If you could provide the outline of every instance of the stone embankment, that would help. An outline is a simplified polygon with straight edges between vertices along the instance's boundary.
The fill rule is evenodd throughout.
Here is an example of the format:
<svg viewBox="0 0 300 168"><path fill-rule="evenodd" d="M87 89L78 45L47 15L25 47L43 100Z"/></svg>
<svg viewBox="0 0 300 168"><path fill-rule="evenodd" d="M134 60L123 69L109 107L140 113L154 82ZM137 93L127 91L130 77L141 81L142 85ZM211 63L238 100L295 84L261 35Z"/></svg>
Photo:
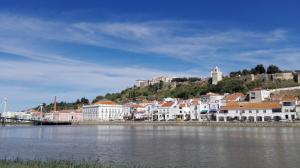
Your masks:
<svg viewBox="0 0 300 168"><path fill-rule="evenodd" d="M238 122L192 122L194 121L186 122L165 122L153 121L155 122L149 121L142 121L144 122L138 121L113 121L109 122L97 121L86 121L82 122L74 123L74 125L78 124L79 125L126 125L147 126L199 126L220 127L300 127L300 122L258 122L254 123Z"/></svg>

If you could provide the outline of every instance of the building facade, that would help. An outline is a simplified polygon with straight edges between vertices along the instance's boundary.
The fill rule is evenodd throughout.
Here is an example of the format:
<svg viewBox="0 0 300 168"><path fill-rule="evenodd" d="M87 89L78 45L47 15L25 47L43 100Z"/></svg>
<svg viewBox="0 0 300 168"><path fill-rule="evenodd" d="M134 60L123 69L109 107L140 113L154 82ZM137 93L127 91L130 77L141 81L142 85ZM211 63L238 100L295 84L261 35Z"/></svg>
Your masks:
<svg viewBox="0 0 300 168"><path fill-rule="evenodd" d="M144 87L149 86L150 82L149 80L136 80L135 85L137 87Z"/></svg>
<svg viewBox="0 0 300 168"><path fill-rule="evenodd" d="M83 106L83 120L90 120L109 121L120 120L124 120L124 117L130 113L130 110L122 105L119 105L113 102L109 101L101 101L91 105L87 105Z"/></svg>
<svg viewBox="0 0 300 168"><path fill-rule="evenodd" d="M294 78L294 76L292 72L285 72L281 73L278 73L272 74L272 80L293 80Z"/></svg>
<svg viewBox="0 0 300 168"><path fill-rule="evenodd" d="M84 120L83 119L83 114L82 109L77 109L79 110L63 110L55 112L48 113L44 113L44 120L53 121L63 122L66 121L70 121L75 122Z"/></svg>
<svg viewBox="0 0 300 168"><path fill-rule="evenodd" d="M216 120L219 121L230 121L234 120L241 121L246 121L255 122L262 121L260 122L269 121L276 121L287 120L291 121L295 119L296 115L295 111L285 111L287 112L282 111L282 107L283 109L285 105L282 105L282 102L274 101L271 101L267 102L234 102L228 103L224 106L222 106L220 110L217 114L217 116Z"/></svg>
<svg viewBox="0 0 300 168"><path fill-rule="evenodd" d="M249 101L252 102L260 102L264 101L269 100L271 92L267 90L253 90L249 92Z"/></svg>

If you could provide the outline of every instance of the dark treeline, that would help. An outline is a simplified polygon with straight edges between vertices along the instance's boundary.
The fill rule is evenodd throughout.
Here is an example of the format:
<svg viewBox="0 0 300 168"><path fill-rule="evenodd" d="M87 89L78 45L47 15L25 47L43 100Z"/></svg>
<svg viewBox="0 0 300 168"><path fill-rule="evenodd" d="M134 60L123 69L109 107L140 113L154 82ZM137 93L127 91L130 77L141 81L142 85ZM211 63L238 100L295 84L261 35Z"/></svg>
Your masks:
<svg viewBox="0 0 300 168"><path fill-rule="evenodd" d="M266 70L264 66L265 65L259 64L257 66L251 69L246 69L238 71L232 72L230 73L230 77L235 77L240 75L244 75L255 74L255 75L260 74L266 74L264 73L270 74L279 73L283 71L281 70L280 70L278 66L274 65L269 65Z"/></svg>
<svg viewBox="0 0 300 168"><path fill-rule="evenodd" d="M56 106L58 111L61 110L70 110L74 109L75 110L83 106L84 105L85 105L89 104L89 100L87 98L83 97L84 98L78 99L74 102L66 102L62 101L60 102L56 102ZM43 112L49 112L54 110L54 103L51 103L49 104L44 103L42 104L43 108ZM34 108L36 110L40 110L40 107L39 106Z"/></svg>
<svg viewBox="0 0 300 168"><path fill-rule="evenodd" d="M196 77L192 77L188 78L185 77L181 78L174 78L173 77L172 82L192 82L201 81L201 78Z"/></svg>

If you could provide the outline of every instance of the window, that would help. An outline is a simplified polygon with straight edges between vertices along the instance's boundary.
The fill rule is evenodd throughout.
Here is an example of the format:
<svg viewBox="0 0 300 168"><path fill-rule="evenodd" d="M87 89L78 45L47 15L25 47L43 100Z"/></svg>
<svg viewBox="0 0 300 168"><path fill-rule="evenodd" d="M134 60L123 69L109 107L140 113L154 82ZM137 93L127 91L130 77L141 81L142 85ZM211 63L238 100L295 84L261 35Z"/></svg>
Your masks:
<svg viewBox="0 0 300 168"><path fill-rule="evenodd" d="M279 109L272 109L272 112L275 113L281 112L281 111L280 107Z"/></svg>
<svg viewBox="0 0 300 168"><path fill-rule="evenodd" d="M250 95L250 99L255 99L255 92L251 92Z"/></svg>
<svg viewBox="0 0 300 168"><path fill-rule="evenodd" d="M263 113L266 113L266 110L263 110Z"/></svg>
<svg viewBox="0 0 300 168"><path fill-rule="evenodd" d="M292 102L283 102L283 106L292 106Z"/></svg>
<svg viewBox="0 0 300 168"><path fill-rule="evenodd" d="M252 110L249 110L249 113L252 113Z"/></svg>

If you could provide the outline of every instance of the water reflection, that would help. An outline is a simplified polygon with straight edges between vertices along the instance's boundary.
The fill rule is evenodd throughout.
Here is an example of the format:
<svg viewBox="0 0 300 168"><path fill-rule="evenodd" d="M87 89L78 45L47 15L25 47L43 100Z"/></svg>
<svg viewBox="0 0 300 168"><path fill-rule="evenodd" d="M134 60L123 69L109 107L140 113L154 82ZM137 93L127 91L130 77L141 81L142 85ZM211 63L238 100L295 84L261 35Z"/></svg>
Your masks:
<svg viewBox="0 0 300 168"><path fill-rule="evenodd" d="M33 159L37 158L42 159L95 160L103 162L114 162L140 164L155 167L164 167L168 166L175 167L222 167L226 168L239 167L297 167L300 163L299 159L300 149L300 128L230 128L186 126L120 126L67 126L49 127L45 126L41 127L10 127L0 128L0 157L9 157L13 158L17 157L25 159Z"/></svg>

